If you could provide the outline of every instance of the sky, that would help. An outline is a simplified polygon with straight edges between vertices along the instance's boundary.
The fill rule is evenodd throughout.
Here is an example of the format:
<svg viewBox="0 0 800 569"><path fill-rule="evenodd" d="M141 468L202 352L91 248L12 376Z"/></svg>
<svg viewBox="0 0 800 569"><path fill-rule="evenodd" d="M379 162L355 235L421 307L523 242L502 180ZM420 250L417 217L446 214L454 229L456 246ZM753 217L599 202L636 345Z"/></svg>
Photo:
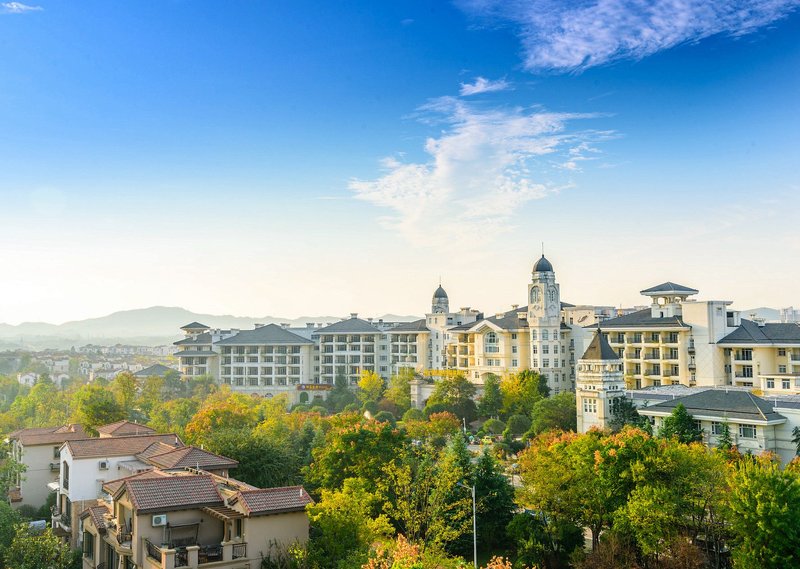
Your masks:
<svg viewBox="0 0 800 569"><path fill-rule="evenodd" d="M44 321L56 323L153 305L178 306L205 313L262 316L424 314L440 278L453 307L472 306L491 314L525 301L532 263L544 252L554 266L564 300L578 304L628 306L645 303L638 291L668 279L700 290L700 298L733 300L735 308L800 306L800 0L629 0L283 1L142 0L135 2L0 1L0 322Z"/></svg>

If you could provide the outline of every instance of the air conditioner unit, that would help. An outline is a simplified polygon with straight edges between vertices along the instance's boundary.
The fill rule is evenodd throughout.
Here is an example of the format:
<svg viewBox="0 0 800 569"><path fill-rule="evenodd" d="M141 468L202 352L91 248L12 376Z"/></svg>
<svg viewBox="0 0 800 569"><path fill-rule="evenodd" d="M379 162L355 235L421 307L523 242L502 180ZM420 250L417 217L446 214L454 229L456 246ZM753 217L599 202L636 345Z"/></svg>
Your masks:
<svg viewBox="0 0 800 569"><path fill-rule="evenodd" d="M99 463L99 469L102 470L108 470L109 468L109 461L107 460L101 460Z"/></svg>
<svg viewBox="0 0 800 569"><path fill-rule="evenodd" d="M165 526L167 522L167 518L166 514L152 515L152 527L158 527Z"/></svg>

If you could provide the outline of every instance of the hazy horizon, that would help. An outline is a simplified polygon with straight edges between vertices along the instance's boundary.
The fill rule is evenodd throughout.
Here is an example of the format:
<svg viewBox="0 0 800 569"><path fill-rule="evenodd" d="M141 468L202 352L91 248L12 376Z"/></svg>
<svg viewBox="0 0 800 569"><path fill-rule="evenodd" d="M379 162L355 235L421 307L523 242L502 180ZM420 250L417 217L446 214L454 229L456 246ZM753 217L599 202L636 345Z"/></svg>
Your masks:
<svg viewBox="0 0 800 569"><path fill-rule="evenodd" d="M638 291L668 279L700 290L700 299L731 300L736 308L800 305L800 176L796 164L800 151L800 17L795 0L756 0L743 12L734 1L670 3L585 3L480 1L322 4L311 1L219 4L210 2L62 3L0 2L0 32L7 46L0 61L0 196L1 322L67 322L148 306L179 306L198 313L279 315L288 319L310 314L422 314L440 278L453 306L473 306L490 313L524 301L532 265L544 245L566 301L624 307L647 303Z"/></svg>

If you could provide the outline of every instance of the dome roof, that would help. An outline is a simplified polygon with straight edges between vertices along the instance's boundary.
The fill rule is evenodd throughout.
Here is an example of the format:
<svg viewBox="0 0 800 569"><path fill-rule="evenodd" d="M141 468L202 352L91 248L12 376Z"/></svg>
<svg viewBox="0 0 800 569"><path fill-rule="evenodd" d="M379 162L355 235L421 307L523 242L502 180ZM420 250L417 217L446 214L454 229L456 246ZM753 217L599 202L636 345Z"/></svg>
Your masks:
<svg viewBox="0 0 800 569"><path fill-rule="evenodd" d="M553 267L551 263L546 259L544 255L534 264L533 268L533 272L553 272Z"/></svg>
<svg viewBox="0 0 800 569"><path fill-rule="evenodd" d="M440 284L439 286L434 293L433 298L436 299L446 299L448 298L447 294Z"/></svg>

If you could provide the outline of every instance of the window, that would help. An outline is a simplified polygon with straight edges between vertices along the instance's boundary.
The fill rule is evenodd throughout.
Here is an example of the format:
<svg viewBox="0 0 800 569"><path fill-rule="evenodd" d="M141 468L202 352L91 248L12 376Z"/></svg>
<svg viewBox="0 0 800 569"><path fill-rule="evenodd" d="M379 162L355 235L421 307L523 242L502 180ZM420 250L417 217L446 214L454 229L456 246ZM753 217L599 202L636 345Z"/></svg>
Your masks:
<svg viewBox="0 0 800 569"><path fill-rule="evenodd" d="M750 365L744 365L746 366L742 366L742 368L741 377L750 378L754 377L753 376L753 367Z"/></svg>
<svg viewBox="0 0 800 569"><path fill-rule="evenodd" d="M518 339L517 338L517 334L516 333L512 333L511 335L511 339L514 340Z"/></svg>
<svg viewBox="0 0 800 569"><path fill-rule="evenodd" d="M83 531L83 556L91 561L94 557L94 535L87 531Z"/></svg>
<svg viewBox="0 0 800 569"><path fill-rule="evenodd" d="M593 398L583 398L583 411L586 413L597 413L597 400Z"/></svg>
<svg viewBox="0 0 800 569"><path fill-rule="evenodd" d="M512 353L516 354L518 350L518 348L515 344L513 347L512 345Z"/></svg>
<svg viewBox="0 0 800 569"><path fill-rule="evenodd" d="M757 431L755 426L751 425L739 425L739 438L752 439L756 438L756 433Z"/></svg>
<svg viewBox="0 0 800 569"><path fill-rule="evenodd" d="M530 336L531 340L537 340L537 334L536 330L531 330L530 332Z"/></svg>
<svg viewBox="0 0 800 569"><path fill-rule="evenodd" d="M542 330L541 340L545 341L549 340L549 331L547 330Z"/></svg>
<svg viewBox="0 0 800 569"><path fill-rule="evenodd" d="M767 379L766 382L766 388L769 389L774 389L775 384L774 383L774 379Z"/></svg>
<svg viewBox="0 0 800 569"><path fill-rule="evenodd" d="M542 367L545 368L549 368L550 366L550 362L549 358L544 358L542 361Z"/></svg>
<svg viewBox="0 0 800 569"><path fill-rule="evenodd" d="M711 429L711 434L716 436L720 436L722 434L723 430L723 423L717 422L712 422Z"/></svg>
<svg viewBox="0 0 800 569"><path fill-rule="evenodd" d="M542 353L545 354L550 354L549 345L543 345L542 348Z"/></svg>
<svg viewBox="0 0 800 569"><path fill-rule="evenodd" d="M64 460L62 467L63 478L62 485L64 489L69 489L69 464L65 461Z"/></svg>
<svg viewBox="0 0 800 569"><path fill-rule="evenodd" d="M651 333L651 341L654 342L658 342L659 340L660 335L658 332L655 332Z"/></svg>
<svg viewBox="0 0 800 569"><path fill-rule="evenodd" d="M538 368L538 358L533 358L531 361L531 366L534 368Z"/></svg>
<svg viewBox="0 0 800 569"><path fill-rule="evenodd" d="M516 368L517 366L518 368L518 360L514 359L512 361L512 367Z"/></svg>
<svg viewBox="0 0 800 569"><path fill-rule="evenodd" d="M60 446L54 446L53 449L53 458L57 458L56 459L60 458Z"/></svg>
<svg viewBox="0 0 800 569"><path fill-rule="evenodd" d="M786 356L786 349L784 348L779 348L778 351L778 356L782 357Z"/></svg>
<svg viewBox="0 0 800 569"><path fill-rule="evenodd" d="M787 369L787 366L785 365L779 365L778 368L779 373L786 373Z"/></svg>
<svg viewBox="0 0 800 569"><path fill-rule="evenodd" d="M782 380L782 389L786 390L790 389L790 380L786 379L784 380Z"/></svg>
<svg viewBox="0 0 800 569"><path fill-rule="evenodd" d="M537 354L538 352L538 347L535 345L534 344L531 348L531 353L533 354Z"/></svg>

